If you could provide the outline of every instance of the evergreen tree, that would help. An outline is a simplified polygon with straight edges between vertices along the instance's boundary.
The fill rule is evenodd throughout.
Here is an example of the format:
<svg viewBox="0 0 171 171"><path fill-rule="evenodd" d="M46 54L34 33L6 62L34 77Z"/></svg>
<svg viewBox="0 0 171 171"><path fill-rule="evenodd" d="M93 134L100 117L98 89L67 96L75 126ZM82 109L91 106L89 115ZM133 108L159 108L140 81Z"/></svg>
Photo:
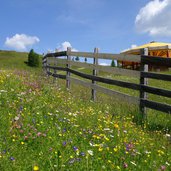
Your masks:
<svg viewBox="0 0 171 171"><path fill-rule="evenodd" d="M115 66L115 62L116 61L112 60L111 65L111 67L115 67L116 65Z"/></svg>
<svg viewBox="0 0 171 171"><path fill-rule="evenodd" d="M31 66L35 67L39 67L40 63L40 58L38 54L33 51L35 50L31 49L28 55L28 65Z"/></svg>
<svg viewBox="0 0 171 171"><path fill-rule="evenodd" d="M79 57L77 56L75 59L75 61L79 61Z"/></svg>

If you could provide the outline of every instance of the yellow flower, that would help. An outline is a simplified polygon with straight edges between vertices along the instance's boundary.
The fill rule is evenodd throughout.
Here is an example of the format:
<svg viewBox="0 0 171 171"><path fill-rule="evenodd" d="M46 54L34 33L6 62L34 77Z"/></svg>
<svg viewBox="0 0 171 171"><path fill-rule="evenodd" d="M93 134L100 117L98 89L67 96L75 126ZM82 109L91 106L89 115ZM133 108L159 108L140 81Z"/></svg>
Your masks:
<svg viewBox="0 0 171 171"><path fill-rule="evenodd" d="M118 129L119 127L119 125L115 123L114 126L114 128Z"/></svg>
<svg viewBox="0 0 171 171"><path fill-rule="evenodd" d="M120 170L120 167L119 166L115 167L119 170Z"/></svg>
<svg viewBox="0 0 171 171"><path fill-rule="evenodd" d="M97 136L98 135L93 135L93 138L96 138Z"/></svg>
<svg viewBox="0 0 171 171"><path fill-rule="evenodd" d="M117 152L119 150L116 148L114 148L114 152Z"/></svg>
<svg viewBox="0 0 171 171"><path fill-rule="evenodd" d="M17 137L14 133L13 136L15 139Z"/></svg>
<svg viewBox="0 0 171 171"><path fill-rule="evenodd" d="M161 155L165 154L164 153L162 150L158 150L158 154Z"/></svg>
<svg viewBox="0 0 171 171"><path fill-rule="evenodd" d="M33 168L34 171L39 171L39 167L35 165Z"/></svg>
<svg viewBox="0 0 171 171"><path fill-rule="evenodd" d="M109 138L105 137L105 140L107 141L111 140Z"/></svg>
<svg viewBox="0 0 171 171"><path fill-rule="evenodd" d="M100 147L98 150L99 150L99 152L103 151L103 148Z"/></svg>
<svg viewBox="0 0 171 171"><path fill-rule="evenodd" d="M24 142L21 142L22 145L24 145Z"/></svg>
<svg viewBox="0 0 171 171"><path fill-rule="evenodd" d="M108 163L112 163L111 160L108 160Z"/></svg>

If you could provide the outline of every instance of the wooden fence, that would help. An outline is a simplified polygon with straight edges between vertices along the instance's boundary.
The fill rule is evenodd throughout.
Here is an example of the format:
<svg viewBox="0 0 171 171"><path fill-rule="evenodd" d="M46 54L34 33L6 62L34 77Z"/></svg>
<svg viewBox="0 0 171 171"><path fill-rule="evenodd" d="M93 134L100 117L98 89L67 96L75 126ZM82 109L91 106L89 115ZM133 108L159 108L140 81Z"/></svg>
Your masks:
<svg viewBox="0 0 171 171"><path fill-rule="evenodd" d="M135 55L115 54L99 53L97 48L94 49L94 53L84 52L74 52L68 47L67 51L52 53L47 53L43 58L43 67L47 74L52 76L56 78L66 79L66 85L69 90L71 81L72 82L88 87L92 89L92 99L95 100L96 98L96 90L106 94L114 96L118 98L126 101L129 103L139 105L140 111L145 117L146 112L146 108L149 108L171 114L171 105L165 103L161 103L149 100L148 101L147 94L148 93L171 98L171 90L168 90L155 87L148 86L148 78L167 81L171 81L171 75L149 72L148 69L148 64L153 64L157 65L158 64L166 66L171 67L171 59L169 58L153 57L147 56L148 52L148 49L142 49L142 55ZM139 62L140 64L140 71L124 69L122 68L106 66L98 65L98 59L108 59L126 61ZM131 77L135 77L139 79L139 84L122 81L113 79L105 78L98 76L98 71L102 71L114 74L125 75ZM140 93L139 97L136 97L106 88L101 86L96 83L99 82L117 86L127 88L134 90L138 90ZM82 62L77 62L72 60L73 56L80 57L89 58L93 58L93 64ZM71 66L75 66L80 67L92 69L92 74L83 73L77 70L71 69ZM71 76L72 74L92 81L88 82ZM66 74L61 75L57 71L66 71ZM64 56L65 58L60 59ZM61 66L58 65L61 64Z"/></svg>

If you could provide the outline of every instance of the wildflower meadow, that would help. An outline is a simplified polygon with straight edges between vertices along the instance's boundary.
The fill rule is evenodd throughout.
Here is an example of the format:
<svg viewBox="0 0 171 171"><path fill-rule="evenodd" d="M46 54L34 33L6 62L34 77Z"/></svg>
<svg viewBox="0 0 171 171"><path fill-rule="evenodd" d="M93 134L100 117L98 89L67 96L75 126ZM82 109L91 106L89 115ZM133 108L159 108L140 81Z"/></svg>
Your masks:
<svg viewBox="0 0 171 171"><path fill-rule="evenodd" d="M125 170L132 171L154 171L171 170L171 138L169 132L165 133L159 130L151 131L133 121L135 117L129 113L121 115L113 115L110 104L103 102L97 103L81 98L65 89L63 86L52 84L47 76L43 74L42 70L31 68L18 68L12 69L10 68L0 69L0 170L3 171L60 171L71 170L102 171L100 170L113 171Z"/></svg>

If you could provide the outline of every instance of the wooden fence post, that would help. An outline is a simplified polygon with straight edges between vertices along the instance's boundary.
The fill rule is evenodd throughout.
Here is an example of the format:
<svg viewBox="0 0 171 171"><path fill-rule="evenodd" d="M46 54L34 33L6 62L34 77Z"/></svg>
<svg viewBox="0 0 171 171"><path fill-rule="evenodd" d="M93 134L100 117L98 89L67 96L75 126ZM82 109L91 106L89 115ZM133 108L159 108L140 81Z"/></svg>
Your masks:
<svg viewBox="0 0 171 171"><path fill-rule="evenodd" d="M68 55L68 52L72 51L71 50L71 48L69 47L67 47L67 60L66 68L69 69L70 67L71 56ZM70 79L69 81L70 75L70 73L67 69L67 73L66 77L67 75L66 80L66 85L67 89L70 89Z"/></svg>
<svg viewBox="0 0 171 171"><path fill-rule="evenodd" d="M44 54L43 53L42 64L43 71L46 75L46 65L45 61L46 59ZM47 61L46 60L46 62L47 62Z"/></svg>
<svg viewBox="0 0 171 171"><path fill-rule="evenodd" d="M57 60L55 56L53 57L54 59L54 67L58 66L57 65ZM57 72L57 69L55 67L54 69L54 74L58 73ZM53 82L54 84L57 79L55 76L53 79Z"/></svg>
<svg viewBox="0 0 171 171"><path fill-rule="evenodd" d="M48 59L49 59L47 56L46 60L46 73L49 78L49 74L47 72L50 72L50 68L47 67L51 65L48 63Z"/></svg>
<svg viewBox="0 0 171 171"><path fill-rule="evenodd" d="M94 48L94 55L93 62L94 66L98 65L98 57L97 59L98 55L97 57L98 53L98 48ZM96 90L94 89L92 89L92 100L95 101L96 99ZM97 68L93 69L93 76L97 76L97 69L95 69ZM92 80L92 84L95 85L96 85L96 81Z"/></svg>
<svg viewBox="0 0 171 171"><path fill-rule="evenodd" d="M142 118L145 119L146 117L146 106L145 108L142 102L142 99L145 100L148 98L147 93L140 88L140 113L142 114ZM142 62L142 58L141 56L140 71L140 85L148 85L148 79L143 77L142 74L142 72L148 72L148 65L143 63ZM145 48L141 50L141 55L145 55L148 56L148 48Z"/></svg>

